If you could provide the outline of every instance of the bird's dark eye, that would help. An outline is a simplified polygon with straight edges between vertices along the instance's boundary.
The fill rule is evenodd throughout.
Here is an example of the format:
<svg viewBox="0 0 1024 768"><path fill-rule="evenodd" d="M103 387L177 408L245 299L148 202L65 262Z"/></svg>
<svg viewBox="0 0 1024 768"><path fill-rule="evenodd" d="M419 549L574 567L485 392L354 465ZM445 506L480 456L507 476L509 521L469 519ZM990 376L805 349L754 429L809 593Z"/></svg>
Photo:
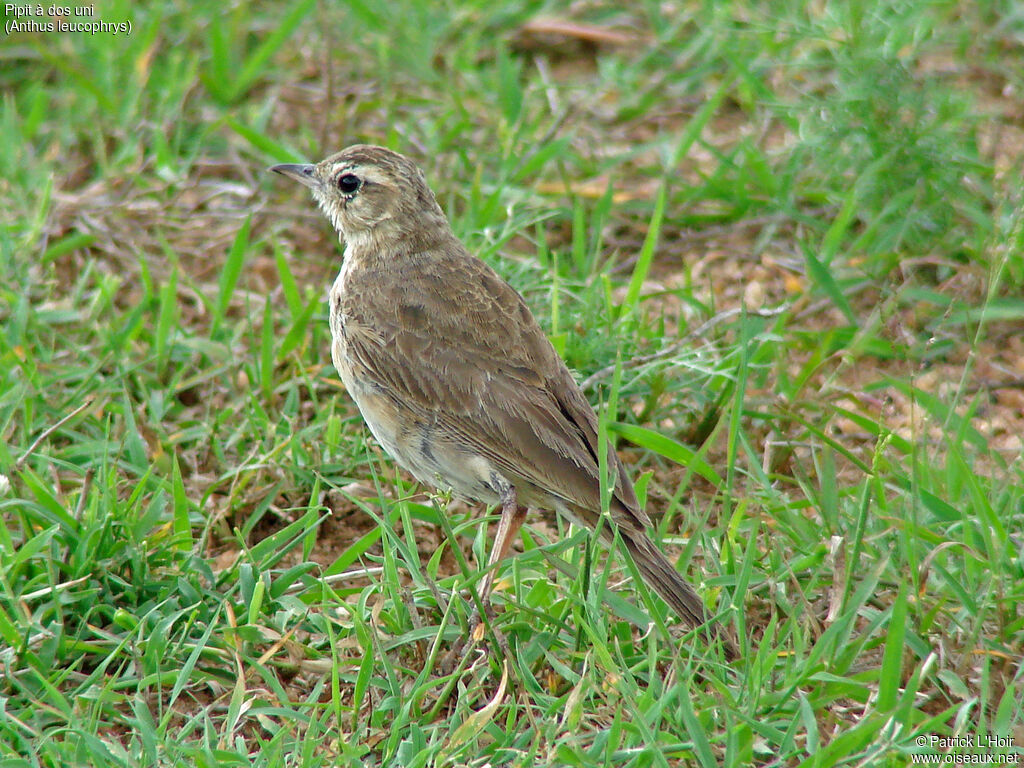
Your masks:
<svg viewBox="0 0 1024 768"><path fill-rule="evenodd" d="M351 194L358 190L360 184L360 180L355 174L348 173L339 177L337 181L337 185L340 191L344 194Z"/></svg>

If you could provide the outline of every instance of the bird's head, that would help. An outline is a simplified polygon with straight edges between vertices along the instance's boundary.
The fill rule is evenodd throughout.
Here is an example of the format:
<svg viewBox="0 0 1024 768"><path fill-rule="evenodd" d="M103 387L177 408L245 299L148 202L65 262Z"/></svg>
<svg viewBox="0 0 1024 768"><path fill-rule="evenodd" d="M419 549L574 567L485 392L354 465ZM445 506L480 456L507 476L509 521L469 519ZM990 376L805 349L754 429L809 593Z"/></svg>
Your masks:
<svg viewBox="0 0 1024 768"><path fill-rule="evenodd" d="M393 242L412 232L429 231L440 225L447 229L447 221L419 168L404 156L386 148L370 145L353 145L315 164L283 164L272 166L270 170L291 178L309 187L322 210L350 247L383 242Z"/></svg>

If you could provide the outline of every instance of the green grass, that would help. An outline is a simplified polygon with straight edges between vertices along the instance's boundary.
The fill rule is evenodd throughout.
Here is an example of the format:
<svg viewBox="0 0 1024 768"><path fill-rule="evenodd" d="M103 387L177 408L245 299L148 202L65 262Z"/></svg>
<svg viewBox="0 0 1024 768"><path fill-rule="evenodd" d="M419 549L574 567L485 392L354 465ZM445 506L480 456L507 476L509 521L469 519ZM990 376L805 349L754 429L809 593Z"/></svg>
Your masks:
<svg viewBox="0 0 1024 768"><path fill-rule="evenodd" d="M4 765L536 765L583 766L908 765L912 753L969 753L933 746L930 737L1017 738L1017 747L981 751L1019 761L1024 715L1024 487L1020 361L1024 355L1024 141L1018 111L1024 84L1024 17L1013 2L642 3L629 11L603 4L387 1L373 4L97 4L97 20L132 22L130 36L17 32L0 39L0 437L0 752ZM354 141L385 143L420 162L460 236L520 289L581 381L634 475L663 545L744 644L738 663L673 632L666 607L585 532L539 517L523 531L521 554L501 565L494 618L482 643L459 655L491 540L480 511L424 495L377 449L331 368L324 296L341 258L332 234L302 192L264 172L272 162L319 158ZM633 42L601 46L524 29L552 16L615 31Z"/></svg>

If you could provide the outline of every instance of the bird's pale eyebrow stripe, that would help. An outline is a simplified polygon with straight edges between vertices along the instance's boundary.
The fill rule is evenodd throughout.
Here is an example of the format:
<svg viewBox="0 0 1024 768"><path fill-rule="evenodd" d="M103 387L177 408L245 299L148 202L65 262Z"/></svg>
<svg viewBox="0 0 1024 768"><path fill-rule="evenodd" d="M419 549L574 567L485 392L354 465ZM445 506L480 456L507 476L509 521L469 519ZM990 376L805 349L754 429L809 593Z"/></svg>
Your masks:
<svg viewBox="0 0 1024 768"><path fill-rule="evenodd" d="M365 183L372 183L386 185L389 180L389 175L374 167L362 166L358 164L348 164L337 169L334 174L333 178L337 179L347 173L351 173L357 176Z"/></svg>

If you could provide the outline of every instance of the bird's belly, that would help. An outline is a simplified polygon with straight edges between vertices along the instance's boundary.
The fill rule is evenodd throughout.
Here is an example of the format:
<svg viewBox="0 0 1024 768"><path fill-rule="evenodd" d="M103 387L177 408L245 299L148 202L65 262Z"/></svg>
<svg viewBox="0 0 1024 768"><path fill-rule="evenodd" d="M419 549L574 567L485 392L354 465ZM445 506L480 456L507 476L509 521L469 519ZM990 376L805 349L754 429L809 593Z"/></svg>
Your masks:
<svg viewBox="0 0 1024 768"><path fill-rule="evenodd" d="M490 462L483 457L457 445L437 427L417 418L411 411L397 406L386 395L357 387L352 392L356 404L375 438L389 455L420 482L444 490L450 490L458 495L487 503L498 503L499 494L492 485L495 472Z"/></svg>
<svg viewBox="0 0 1024 768"><path fill-rule="evenodd" d="M440 427L397 402L378 385L359 376L357 366L352 365L344 353L341 340L336 337L332 349L335 365L346 388L377 441L394 460L423 484L445 490L451 490L457 495L491 504L500 502L500 491L495 487L501 484L490 461L467 447L461 445Z"/></svg>

